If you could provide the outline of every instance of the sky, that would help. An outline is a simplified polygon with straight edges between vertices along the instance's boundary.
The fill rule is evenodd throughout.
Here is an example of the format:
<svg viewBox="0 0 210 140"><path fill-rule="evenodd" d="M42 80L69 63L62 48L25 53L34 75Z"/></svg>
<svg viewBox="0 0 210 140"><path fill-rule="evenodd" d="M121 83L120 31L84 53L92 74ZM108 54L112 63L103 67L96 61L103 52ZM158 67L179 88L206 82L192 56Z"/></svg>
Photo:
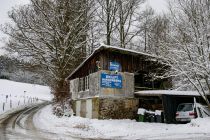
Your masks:
<svg viewBox="0 0 210 140"><path fill-rule="evenodd" d="M19 5L23 5L29 3L29 0L0 0L0 25L5 23L6 22L10 22L9 18L8 17L8 11L9 11L13 8L11 7L15 7ZM1 50L1 48L4 44L5 43L1 42L1 38L5 37L5 36L0 30L0 56L3 52L3 50Z"/></svg>
<svg viewBox="0 0 210 140"><path fill-rule="evenodd" d="M0 0L0 25L5 23L6 22L10 22L9 18L8 17L8 10L9 12L12 8L13 7L17 7L19 5L23 5L29 3L29 0ZM167 8L167 4L166 0L147 0L146 5L150 5L156 12L161 14L164 10L165 12ZM1 50L1 47L4 46L4 43L1 42L1 38L6 36L0 31L0 56L3 52L3 50Z"/></svg>
<svg viewBox="0 0 210 140"><path fill-rule="evenodd" d="M24 4L29 3L29 0L0 0L0 23L2 23L6 21L8 21L7 11L8 12L10 9L11 11L11 8L16 6Z"/></svg>
<svg viewBox="0 0 210 140"><path fill-rule="evenodd" d="M158 12L159 14L167 11L167 0L147 0L147 4L153 8L157 14Z"/></svg>

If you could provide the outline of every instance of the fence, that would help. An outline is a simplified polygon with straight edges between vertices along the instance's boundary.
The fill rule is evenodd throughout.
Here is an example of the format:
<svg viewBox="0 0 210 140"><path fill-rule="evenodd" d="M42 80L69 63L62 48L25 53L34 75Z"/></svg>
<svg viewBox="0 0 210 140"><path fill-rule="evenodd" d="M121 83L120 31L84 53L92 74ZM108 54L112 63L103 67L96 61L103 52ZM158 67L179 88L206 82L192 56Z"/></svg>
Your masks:
<svg viewBox="0 0 210 140"><path fill-rule="evenodd" d="M36 97L32 97L23 95L14 95L8 94L10 95L6 94L0 94L0 114L5 112L6 111L17 108L21 106L24 106L32 104L37 102L40 100Z"/></svg>

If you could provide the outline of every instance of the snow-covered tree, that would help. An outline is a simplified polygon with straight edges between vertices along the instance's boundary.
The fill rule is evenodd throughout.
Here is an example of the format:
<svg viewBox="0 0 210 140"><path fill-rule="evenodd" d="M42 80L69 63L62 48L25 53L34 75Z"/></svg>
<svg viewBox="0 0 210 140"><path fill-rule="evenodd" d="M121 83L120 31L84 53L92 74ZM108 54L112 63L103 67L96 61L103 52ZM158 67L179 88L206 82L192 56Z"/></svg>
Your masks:
<svg viewBox="0 0 210 140"><path fill-rule="evenodd" d="M170 25L167 15L163 15L161 16L155 16L151 21L149 24L150 24L150 28L148 34L147 41L148 39L147 48L147 52L154 54L157 54L158 56L159 45L161 41L166 41L168 32L170 31Z"/></svg>
<svg viewBox="0 0 210 140"><path fill-rule="evenodd" d="M18 8L14 8L9 14L10 19L14 22L12 24L8 24L2 29L6 34L10 36L9 41L6 49L16 53L23 58L27 58L33 65L39 65L42 69L42 73L58 99L59 98L67 95L66 88L65 79L68 75L84 58L86 49L85 50L86 39L88 27L89 13L88 11L91 6L85 0L31 0L30 4Z"/></svg>
<svg viewBox="0 0 210 140"><path fill-rule="evenodd" d="M210 0L173 0L171 4L171 17L170 21L171 25L170 30L166 35L167 39L159 43L161 48L159 51L164 62L171 67L171 71L164 76L175 76L175 77L179 76L179 80L182 80L181 86L189 88L189 84L194 89L196 89L210 107L210 104L206 95L210 93L210 33Z"/></svg>
<svg viewBox="0 0 210 140"><path fill-rule="evenodd" d="M144 0L95 0L95 8L94 17L91 23L93 31L91 35L100 37L101 38L97 38L98 42L102 42L108 45L113 45L118 46L123 48L128 47L133 43L133 39L140 34L140 29L136 27L141 21L139 20L138 19L142 10L140 6L146 1Z"/></svg>
<svg viewBox="0 0 210 140"><path fill-rule="evenodd" d="M124 48L132 43L133 39L140 34L141 29L136 28L136 25L140 23L138 21L141 11L142 11L140 6L146 1L144 0L117 0L118 12L116 21L118 26L117 27L117 36L114 38L119 38L119 46L122 48Z"/></svg>
<svg viewBox="0 0 210 140"><path fill-rule="evenodd" d="M151 32L154 18L155 18L154 10L150 7L147 7L146 10L144 10L142 14L142 18L138 19L141 20L138 22L142 24L138 25L138 28L142 29L141 30L140 35L139 44L143 44L140 46L144 46L140 49L143 50L145 51L143 52L147 52L149 49L149 43L152 43L149 41L151 37Z"/></svg>

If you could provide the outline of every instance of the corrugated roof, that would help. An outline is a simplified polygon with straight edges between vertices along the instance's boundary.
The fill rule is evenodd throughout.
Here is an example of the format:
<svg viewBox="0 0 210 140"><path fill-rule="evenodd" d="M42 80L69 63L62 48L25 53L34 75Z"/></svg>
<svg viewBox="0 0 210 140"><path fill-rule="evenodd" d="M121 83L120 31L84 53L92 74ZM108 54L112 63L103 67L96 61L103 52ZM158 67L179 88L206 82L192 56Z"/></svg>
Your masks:
<svg viewBox="0 0 210 140"><path fill-rule="evenodd" d="M148 96L152 96L167 95L173 95L188 96L200 96L200 94L196 91L184 91L168 90L148 90L144 91L139 91L134 93L135 95Z"/></svg>
<svg viewBox="0 0 210 140"><path fill-rule="evenodd" d="M101 44L101 46L99 48L95 49L93 53L88 57L74 70L67 78L67 80L77 71L90 59L98 52L102 51L103 50L107 50L120 51L118 52L134 55L139 55L146 56L152 58L156 58L156 57L150 54L136 51L134 50L123 48L118 47L114 46L104 45L106 44Z"/></svg>

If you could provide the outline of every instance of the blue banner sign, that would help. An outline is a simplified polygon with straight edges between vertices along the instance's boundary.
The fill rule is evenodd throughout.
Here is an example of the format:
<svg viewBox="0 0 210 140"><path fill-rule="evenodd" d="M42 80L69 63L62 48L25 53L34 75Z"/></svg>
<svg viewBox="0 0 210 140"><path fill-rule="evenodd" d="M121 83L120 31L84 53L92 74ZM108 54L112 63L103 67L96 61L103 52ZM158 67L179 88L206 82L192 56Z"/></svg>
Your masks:
<svg viewBox="0 0 210 140"><path fill-rule="evenodd" d="M112 71L120 71L120 64L117 62L110 62L109 70Z"/></svg>
<svg viewBox="0 0 210 140"><path fill-rule="evenodd" d="M108 88L122 88L122 76L120 75L112 75L104 73L101 73L101 87Z"/></svg>

